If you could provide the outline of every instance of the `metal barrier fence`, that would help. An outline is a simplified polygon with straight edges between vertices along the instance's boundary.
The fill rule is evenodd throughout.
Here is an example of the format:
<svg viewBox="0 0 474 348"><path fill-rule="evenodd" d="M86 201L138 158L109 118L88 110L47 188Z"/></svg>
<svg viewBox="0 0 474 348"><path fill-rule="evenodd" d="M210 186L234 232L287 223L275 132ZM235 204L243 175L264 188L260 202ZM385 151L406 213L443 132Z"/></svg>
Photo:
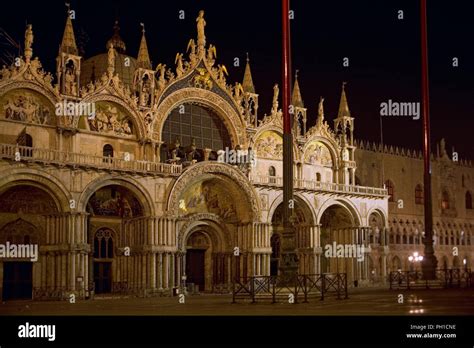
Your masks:
<svg viewBox="0 0 474 348"><path fill-rule="evenodd" d="M238 299L250 299L253 304L260 300L267 300L271 299L271 303L286 302L291 298L293 303L297 303L302 300L303 303L307 303L310 298L323 300L330 294L336 295L337 299L348 299L347 282L347 275L344 273L325 273L321 274L297 275L291 279L284 278L280 276L254 276L243 278L235 278L233 284L233 298L232 303L236 303Z"/></svg>
<svg viewBox="0 0 474 348"><path fill-rule="evenodd" d="M445 288L460 288L464 287L468 288L473 286L474 275L470 269L436 269L436 280L427 280L423 279L423 273L420 271L394 271L389 274L390 289L408 289L421 288L434 288L438 287Z"/></svg>

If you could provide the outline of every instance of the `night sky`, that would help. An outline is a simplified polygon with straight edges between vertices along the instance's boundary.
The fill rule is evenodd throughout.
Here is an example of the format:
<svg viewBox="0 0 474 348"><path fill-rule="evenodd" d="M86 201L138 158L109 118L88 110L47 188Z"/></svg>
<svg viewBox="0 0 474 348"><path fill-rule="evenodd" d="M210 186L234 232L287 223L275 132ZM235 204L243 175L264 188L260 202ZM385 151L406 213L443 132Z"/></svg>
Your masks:
<svg viewBox="0 0 474 348"><path fill-rule="evenodd" d="M310 126L314 124L320 95L325 98L325 115L330 124L337 113L342 81L348 81L346 89L351 113L355 118L356 138L376 141L380 140L380 103L388 101L413 102L420 101L420 55L419 0L294 1L290 4L296 17L291 22L293 70L299 69L299 80ZM76 41L84 46L86 58L106 51L105 43L111 37L114 20L118 17L128 55L136 56L141 35L140 21L145 23L148 45L154 68L160 61L173 68L176 52L184 52L189 39L196 36L195 19L200 9L205 10L207 44L212 43L217 47L217 63L226 65L229 72L228 82L242 81L246 52L249 52L254 83L260 98L259 117L270 111L273 84L281 82L280 35L280 1L207 1L203 0L195 1L95 1L71 1L71 8L76 11L75 29ZM474 85L474 30L468 0L432 1L428 3L428 25L432 138L433 144L445 136L449 153L453 145L462 158L474 158ZM64 27L66 12L64 1L3 1L0 16L0 27L23 45L25 22L32 23L35 36L33 47L35 56L39 56L44 66L51 72L55 72L55 59ZM408 117L383 117L384 143L421 149L421 120L415 121ZM234 57L240 57L241 67L233 67ZM459 68L452 67L452 57L459 58ZM349 57L350 67L343 67L343 57ZM9 50L4 41L0 38L0 50ZM398 20L398 10L404 10L404 20ZM179 10L185 10L185 20L178 18Z"/></svg>

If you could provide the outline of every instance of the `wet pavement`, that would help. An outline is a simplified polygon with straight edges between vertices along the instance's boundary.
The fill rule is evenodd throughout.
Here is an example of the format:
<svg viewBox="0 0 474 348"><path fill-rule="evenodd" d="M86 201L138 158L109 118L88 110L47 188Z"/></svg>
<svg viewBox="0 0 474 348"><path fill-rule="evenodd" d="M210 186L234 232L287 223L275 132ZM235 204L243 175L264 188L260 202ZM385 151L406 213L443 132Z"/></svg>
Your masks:
<svg viewBox="0 0 474 348"><path fill-rule="evenodd" d="M78 301L74 304L64 301L8 301L0 304L0 315L135 315L286 315L409 315L413 316L428 315L474 315L474 289L440 289L403 291L372 288L359 288L349 291L349 298L339 300L334 297L329 297L323 301L316 299L310 299L308 303L291 304L286 302L272 304L271 300L261 301L253 304L249 301L239 300L237 304L232 304L232 296L216 294L189 295L185 297L185 303L179 303L179 297L136 298L132 297L113 298L108 297L85 301Z"/></svg>

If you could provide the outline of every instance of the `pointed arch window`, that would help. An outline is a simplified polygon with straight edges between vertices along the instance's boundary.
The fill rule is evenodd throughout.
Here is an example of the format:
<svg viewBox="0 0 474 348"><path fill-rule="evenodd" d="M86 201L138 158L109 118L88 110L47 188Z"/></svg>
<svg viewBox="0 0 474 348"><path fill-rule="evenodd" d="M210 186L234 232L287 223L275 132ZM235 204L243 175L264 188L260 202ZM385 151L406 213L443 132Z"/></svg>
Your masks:
<svg viewBox="0 0 474 348"><path fill-rule="evenodd" d="M276 182L276 170L274 166L270 166L268 170L269 180L270 183L275 184Z"/></svg>
<svg viewBox="0 0 474 348"><path fill-rule="evenodd" d="M447 191L443 191L442 194L441 208L444 210L450 209L450 200L449 193Z"/></svg>
<svg viewBox="0 0 474 348"><path fill-rule="evenodd" d="M421 185L419 183L415 188L415 203L420 205L424 204L423 189Z"/></svg>
<svg viewBox="0 0 474 348"><path fill-rule="evenodd" d="M394 185L392 181L391 180L387 180L385 183L385 187L387 190L389 197L388 201L390 202L394 202L395 201L394 194Z"/></svg>
<svg viewBox="0 0 474 348"><path fill-rule="evenodd" d="M107 229L102 229L97 231L94 237L94 258L103 259L113 258L114 255L113 250L113 237L111 231Z"/></svg>
<svg viewBox="0 0 474 348"><path fill-rule="evenodd" d="M472 204L472 195L469 190L468 192L467 190L465 197L465 205L466 209L473 209Z"/></svg>

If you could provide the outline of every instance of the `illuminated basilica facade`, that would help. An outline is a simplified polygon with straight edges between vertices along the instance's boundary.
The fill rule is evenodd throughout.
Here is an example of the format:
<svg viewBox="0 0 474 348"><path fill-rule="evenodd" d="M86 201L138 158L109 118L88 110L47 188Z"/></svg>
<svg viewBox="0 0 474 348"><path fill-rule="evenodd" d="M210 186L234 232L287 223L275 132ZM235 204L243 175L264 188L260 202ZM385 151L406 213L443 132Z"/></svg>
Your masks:
<svg viewBox="0 0 474 348"><path fill-rule="evenodd" d="M189 41L185 55L178 53L172 69L161 63L152 68L144 30L137 57L129 56L116 26L105 53L89 58L79 56L72 23L68 16L57 58L55 75L44 71L38 58L33 58L33 29L27 26L24 55L0 72L0 243L39 244L38 262L15 258L0 258L0 285L3 298L63 299L72 294L84 299L94 294L119 292L139 296L168 295L185 280L208 292L229 292L233 276L277 275L279 271L280 238L282 230L282 113L279 107L279 89L275 84L272 109L261 117L258 95L253 83L249 60L241 83L228 84L226 67L218 63L215 46L206 42L204 12L197 19L197 38ZM292 95L294 148L294 227L300 273L346 272L350 284L369 285L383 282L390 271L412 267L407 258L414 250L422 253L423 216L422 159L419 152L380 146L353 139L354 125L343 85L338 112L331 127L326 120L322 98L319 104L316 124L308 126L306 112L296 77ZM433 160L434 182L435 248L439 267L471 267L473 258L472 197L474 174L470 163L450 161L443 144ZM327 258L323 246L337 243L366 245L363 262L349 257ZM227 163L218 160L219 151L227 148L255 155L255 162ZM458 255L453 255L453 246L458 248Z"/></svg>

